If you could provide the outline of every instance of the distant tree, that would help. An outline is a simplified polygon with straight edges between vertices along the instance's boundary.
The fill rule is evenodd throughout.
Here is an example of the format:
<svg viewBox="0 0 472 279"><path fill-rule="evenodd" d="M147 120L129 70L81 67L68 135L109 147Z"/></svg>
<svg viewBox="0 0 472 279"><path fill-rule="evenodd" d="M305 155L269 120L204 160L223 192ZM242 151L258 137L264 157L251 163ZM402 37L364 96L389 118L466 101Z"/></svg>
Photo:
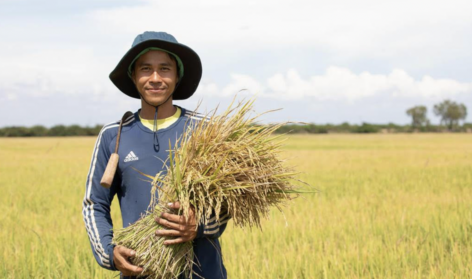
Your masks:
<svg viewBox="0 0 472 279"><path fill-rule="evenodd" d="M395 133L402 132L406 132L405 126L400 125L393 123L389 122L385 128L388 129L389 132L393 132Z"/></svg>
<svg viewBox="0 0 472 279"><path fill-rule="evenodd" d="M102 125L97 125L94 127L85 127L84 129L85 135L90 136L97 136L99 133L102 127Z"/></svg>
<svg viewBox="0 0 472 279"><path fill-rule="evenodd" d="M362 125L358 126L357 129L354 130L355 133L375 133L379 132L380 129L379 129L378 125L375 125L367 123L362 123Z"/></svg>
<svg viewBox="0 0 472 279"><path fill-rule="evenodd" d="M436 115L441 117L441 125L446 125L450 131L459 124L459 120L464 120L467 115L467 107L463 104L459 104L450 100L446 100L434 106L434 112Z"/></svg>
<svg viewBox="0 0 472 279"><path fill-rule="evenodd" d="M467 132L472 132L472 123L463 123L462 127L462 131Z"/></svg>
<svg viewBox="0 0 472 279"><path fill-rule="evenodd" d="M48 136L67 136L67 127L63 125L56 125L49 129Z"/></svg>
<svg viewBox="0 0 472 279"><path fill-rule="evenodd" d="M344 122L340 124L338 128L339 130L339 132L345 132L343 133L351 132L352 127L351 126L348 122Z"/></svg>
<svg viewBox="0 0 472 279"><path fill-rule="evenodd" d="M427 113L427 108L424 106L416 106L407 110L406 112L412 119L412 128L417 129L418 129L425 126L429 124L429 120L428 120L426 115Z"/></svg>
<svg viewBox="0 0 472 279"><path fill-rule="evenodd" d="M41 136L46 136L48 133L48 129L43 126L39 125L37 125L30 128L29 129L31 133L31 136L36 136L34 137Z"/></svg>
<svg viewBox="0 0 472 279"><path fill-rule="evenodd" d="M65 135L68 136L82 136L86 135L86 130L78 125L72 125L67 127L66 126L66 131Z"/></svg>

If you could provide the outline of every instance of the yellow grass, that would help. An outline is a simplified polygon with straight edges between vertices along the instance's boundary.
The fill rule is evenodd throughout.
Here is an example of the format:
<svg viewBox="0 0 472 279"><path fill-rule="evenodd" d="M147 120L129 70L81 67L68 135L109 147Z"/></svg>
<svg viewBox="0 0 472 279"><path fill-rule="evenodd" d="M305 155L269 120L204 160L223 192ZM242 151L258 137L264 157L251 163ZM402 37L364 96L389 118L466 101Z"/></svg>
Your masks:
<svg viewBox="0 0 472 279"><path fill-rule="evenodd" d="M276 211L271 211L271 219L262 223L263 230L243 230L230 224L222 238L224 260L230 278L470 278L472 273L472 137L468 134L420 134L416 135L347 135L291 136L287 142L284 155L304 173L301 178L315 186L322 193L304 195L285 209L285 216ZM0 139L0 234L2 248L0 254L0 278L113 278L117 274L102 269L95 263L82 220L81 209L85 180L95 138L35 138L31 139ZM112 206L115 226L121 226L117 203Z"/></svg>

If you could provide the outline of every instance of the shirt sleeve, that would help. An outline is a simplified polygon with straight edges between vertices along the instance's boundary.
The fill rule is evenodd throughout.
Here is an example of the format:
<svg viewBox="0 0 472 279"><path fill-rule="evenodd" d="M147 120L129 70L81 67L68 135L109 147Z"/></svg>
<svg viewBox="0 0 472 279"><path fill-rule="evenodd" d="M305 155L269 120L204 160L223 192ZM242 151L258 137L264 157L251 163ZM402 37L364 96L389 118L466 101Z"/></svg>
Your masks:
<svg viewBox="0 0 472 279"><path fill-rule="evenodd" d="M221 236L226 228L227 224L230 219L229 213L225 212L221 212L217 221L215 216L213 212L213 214L206 224L199 225L197 232L197 238L217 238Z"/></svg>
<svg viewBox="0 0 472 279"><path fill-rule="evenodd" d="M83 202L83 217L86 229L92 249L94 255L99 265L107 269L113 270L117 270L113 262L113 253L114 245L112 245L113 231L113 225L110 213L110 207L117 188L120 184L119 170L116 173L112 185L108 190L99 184L111 154L109 147L112 137L109 129L118 126L116 125L104 126L97 139L92 156L90 167L86 182L86 190Z"/></svg>

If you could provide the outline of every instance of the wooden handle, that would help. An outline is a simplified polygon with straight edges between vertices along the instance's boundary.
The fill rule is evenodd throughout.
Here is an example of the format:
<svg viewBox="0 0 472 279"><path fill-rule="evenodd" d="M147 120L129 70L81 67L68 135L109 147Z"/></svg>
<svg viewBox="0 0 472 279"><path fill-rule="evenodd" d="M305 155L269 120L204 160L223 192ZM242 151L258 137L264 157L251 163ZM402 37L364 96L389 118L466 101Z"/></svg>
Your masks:
<svg viewBox="0 0 472 279"><path fill-rule="evenodd" d="M113 153L110 157L107 166L103 175L100 183L101 185L102 186L106 188L110 188L112 184L113 180L117 167L119 159L119 155L117 153Z"/></svg>

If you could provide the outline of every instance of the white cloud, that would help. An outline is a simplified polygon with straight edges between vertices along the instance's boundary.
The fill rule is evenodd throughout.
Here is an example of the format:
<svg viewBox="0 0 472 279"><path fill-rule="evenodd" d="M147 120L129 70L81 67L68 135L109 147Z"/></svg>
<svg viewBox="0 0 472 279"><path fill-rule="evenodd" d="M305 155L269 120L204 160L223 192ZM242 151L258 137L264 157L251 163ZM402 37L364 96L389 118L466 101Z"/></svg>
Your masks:
<svg viewBox="0 0 472 279"><path fill-rule="evenodd" d="M142 32L143 28L164 30L179 35L180 40L204 47L215 47L228 46L240 48L256 49L303 46L324 48L344 56L366 55L373 56L390 56L399 52L411 52L431 51L453 47L457 50L467 42L470 46L471 36L467 36L472 20L472 2L467 0L435 1L426 0L406 1L380 1L368 0L360 1L336 0L327 2L302 0L288 1L218 1L210 0L190 1L176 0L163 2L149 1L147 5L139 7L121 7L113 9L98 10L90 14L91 19L110 32L117 32L135 35Z"/></svg>
<svg viewBox="0 0 472 279"><path fill-rule="evenodd" d="M238 74L231 74L232 82L222 89L222 96L232 96L236 94L240 95L240 96L244 95L257 94L262 92L263 88L259 82L250 76Z"/></svg>
<svg viewBox="0 0 472 279"><path fill-rule="evenodd" d="M290 49L287 55L295 54L297 48L320 48L336 54L335 57L366 55L372 58L406 52L403 57L416 56L436 50L451 53L469 53L471 42L470 33L472 2L463 0L439 1L379 1L363 0L359 1L337 0L327 2L302 0L289 1L224 1L208 0L190 1L177 0L164 2L149 1L139 6L125 6L97 5L107 7L74 17L74 21L51 25L47 20L30 23L22 21L13 28L33 28L35 41L29 43L25 37L15 37L0 44L0 59L5 67L0 68L0 86L23 95L22 86L27 86L32 94L43 96L57 94L114 94L116 90L108 79L108 74L128 48L134 36L145 30L164 30L177 35L179 40L192 46L198 51L209 49L220 52L231 50L227 61L235 65L240 57L238 50L245 50L244 55L251 55L261 50ZM324 76L302 79L296 70L287 72L286 76L276 75L263 84L247 75L233 75L231 83L221 89L223 96L247 88L260 93L268 88L276 93L289 92L292 99L310 95L331 99L340 94L343 98L354 99L371 95L382 90L382 86L390 88L383 80L385 76L366 73L359 76L340 68L330 68ZM408 82L399 72L397 77L392 73L388 80L398 86L398 96L410 90L423 92L424 96L442 96L445 89L457 86L456 91L463 92L463 86L447 80L429 82L426 76L421 84L421 88L413 81ZM205 95L216 95L221 81L213 84L203 84L198 91ZM211 61L212 56L205 52L208 59L204 62L227 76L236 70L223 67L217 68L218 61ZM79 28L85 33L79 33L73 42L67 28ZM255 70L261 63L256 56L247 67ZM7 37L22 32L6 29L0 32ZM441 55L428 56L428 61L441 61ZM341 83L328 78L340 78L345 82ZM272 61L262 61L270 69ZM108 44L108 41L119 41L123 44ZM304 64L315 64L318 62L306 60ZM65 34L64 40L56 34ZM313 83L318 91L313 92ZM44 37L44 41L37 40Z"/></svg>
<svg viewBox="0 0 472 279"><path fill-rule="evenodd" d="M202 81L199 85L196 93L194 94L197 94L207 96L219 96L220 94L217 84L213 82L209 82Z"/></svg>
<svg viewBox="0 0 472 279"><path fill-rule="evenodd" d="M368 97L381 96L408 99L416 98L431 99L451 98L457 95L472 93L472 83L463 83L450 79L435 79L429 76L424 76L421 80L416 80L400 69L395 69L388 75L373 74L366 72L356 74L348 69L333 66L328 68L323 75L316 75L303 79L296 69L290 69L284 74L278 73L267 79L264 84L247 75L231 74L231 82L224 87L221 96L230 96L242 90L246 90L250 94L259 94L261 97L292 101L307 98L313 98L317 100L344 101L350 102ZM214 85L211 90L202 89L201 94L208 96L216 96L218 88Z"/></svg>
<svg viewBox="0 0 472 279"><path fill-rule="evenodd" d="M94 94L112 94L117 90L108 79L108 74L110 70L110 64L104 63L104 59L98 57L89 49L82 47L75 47L71 49L66 49L59 47L39 47L34 51L26 51L17 56L6 55L1 56L3 64L9 66L0 68L0 87L10 94L14 94L32 96L41 96L45 97L57 94L64 94L68 95L75 94L87 96Z"/></svg>
<svg viewBox="0 0 472 279"><path fill-rule="evenodd" d="M7 93L6 96L7 99L11 101L14 100L18 99L17 98L17 96L15 94Z"/></svg>

